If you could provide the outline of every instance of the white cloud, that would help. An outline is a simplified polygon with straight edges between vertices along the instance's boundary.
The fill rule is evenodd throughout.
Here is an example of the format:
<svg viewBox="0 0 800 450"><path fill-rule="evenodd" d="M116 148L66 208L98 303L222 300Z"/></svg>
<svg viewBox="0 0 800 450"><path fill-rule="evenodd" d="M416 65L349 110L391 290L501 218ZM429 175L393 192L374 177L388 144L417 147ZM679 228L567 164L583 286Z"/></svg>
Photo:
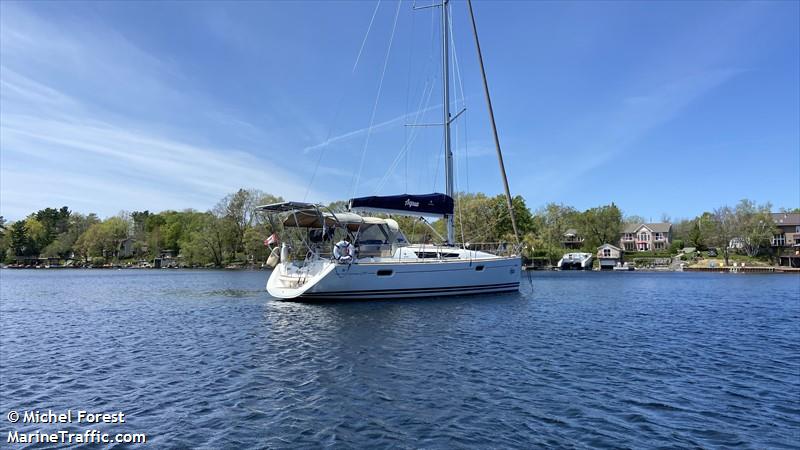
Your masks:
<svg viewBox="0 0 800 450"><path fill-rule="evenodd" d="M308 182L286 166L297 164L264 147L281 145L275 131L257 127L194 93L185 93L175 83L183 79L177 70L132 44L118 32L92 22L51 23L18 7L3 6L0 83L0 215L16 219L42 207L66 204L74 209L111 216L121 209L208 209L221 197L241 187L256 188L289 198L304 194ZM189 112L206 119L224 135L240 136L244 130L248 145L214 144L203 138L204 129L178 128L159 119Z"/></svg>

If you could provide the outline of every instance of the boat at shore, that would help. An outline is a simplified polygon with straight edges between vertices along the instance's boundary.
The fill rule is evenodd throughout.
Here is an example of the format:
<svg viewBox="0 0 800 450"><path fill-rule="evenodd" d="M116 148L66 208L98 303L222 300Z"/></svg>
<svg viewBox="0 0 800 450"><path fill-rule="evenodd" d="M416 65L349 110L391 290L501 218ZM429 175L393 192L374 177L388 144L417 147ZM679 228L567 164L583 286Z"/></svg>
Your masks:
<svg viewBox="0 0 800 450"><path fill-rule="evenodd" d="M617 271L634 271L636 267L628 262L624 262L626 263L618 263L614 266L612 270Z"/></svg>
<svg viewBox="0 0 800 450"><path fill-rule="evenodd" d="M564 254L557 264L556 267L561 270L592 270L592 266L594 258L594 255L590 253L578 252Z"/></svg>
<svg viewBox="0 0 800 450"><path fill-rule="evenodd" d="M468 2L490 118L510 216L516 239L517 245L498 244L493 250L472 248L468 243L455 243L453 153L451 149L450 125L460 114L450 115L449 0L444 0L436 6L441 12L442 77L443 109L442 120L446 193L359 197L350 199L347 212L333 211L319 204L289 201L260 206L256 209L267 214L274 230L282 230L270 240L281 245L274 248L271 257L275 267L267 282L267 290L272 296L283 299L337 300L342 299L399 298L514 292L519 290L522 266L518 234L489 95L471 3ZM416 217L421 224L428 224L424 217L439 217L446 223L446 236L439 236L432 227L421 243L410 243L396 221L391 218L369 216L361 213L398 215Z"/></svg>

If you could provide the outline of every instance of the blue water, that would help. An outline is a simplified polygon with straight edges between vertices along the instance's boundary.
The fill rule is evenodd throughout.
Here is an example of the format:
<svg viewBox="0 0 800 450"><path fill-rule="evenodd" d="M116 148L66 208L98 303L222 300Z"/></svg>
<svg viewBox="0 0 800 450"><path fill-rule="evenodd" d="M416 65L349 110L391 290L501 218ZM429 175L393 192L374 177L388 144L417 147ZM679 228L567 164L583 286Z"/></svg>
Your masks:
<svg viewBox="0 0 800 450"><path fill-rule="evenodd" d="M145 432L149 443L111 448L179 448L398 447L402 448L677 447L797 448L800 443L800 280L799 276L673 273L535 273L523 293L486 297L320 304L288 303L269 298L263 290L266 272L69 270L0 272L0 448L23 448L6 444L7 431L64 430L64 425L9 424L7 410L85 410L126 413L126 424L93 427L109 432ZM53 448L43 443L29 448Z"/></svg>

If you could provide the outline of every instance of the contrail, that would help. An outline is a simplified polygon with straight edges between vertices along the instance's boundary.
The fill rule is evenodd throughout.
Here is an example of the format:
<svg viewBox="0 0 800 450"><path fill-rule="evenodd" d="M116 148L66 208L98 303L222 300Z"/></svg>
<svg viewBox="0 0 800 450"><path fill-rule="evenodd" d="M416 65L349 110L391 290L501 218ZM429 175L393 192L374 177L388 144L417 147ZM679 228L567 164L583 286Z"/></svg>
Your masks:
<svg viewBox="0 0 800 450"><path fill-rule="evenodd" d="M439 104L411 112L407 113L380 123L376 124L371 127L367 127L342 134L328 139L320 143L304 148L302 153L307 153L327 146L337 142L349 139L364 133L386 127L409 117L435 109L441 108L441 104Z"/></svg>

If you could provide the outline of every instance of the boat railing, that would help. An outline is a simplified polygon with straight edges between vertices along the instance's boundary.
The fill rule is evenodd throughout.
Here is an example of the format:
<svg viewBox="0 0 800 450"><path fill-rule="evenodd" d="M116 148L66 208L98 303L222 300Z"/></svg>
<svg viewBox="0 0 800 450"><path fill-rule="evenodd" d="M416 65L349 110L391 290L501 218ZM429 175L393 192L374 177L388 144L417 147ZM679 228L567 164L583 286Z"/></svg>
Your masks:
<svg viewBox="0 0 800 450"><path fill-rule="evenodd" d="M453 245L448 245L440 243L426 243L414 244L426 255L421 258L433 260L452 257L454 248L488 253L498 256L513 256L520 255L519 249L514 245L508 242L471 242L466 244L457 243ZM333 260L333 243L316 244L310 248L303 248L302 246L292 247L291 259L296 267L301 268L306 267L313 263L321 260L328 261ZM396 254L397 250L402 247L406 247L411 244L385 243L381 245L356 245L356 259L375 257L391 257Z"/></svg>
<svg viewBox="0 0 800 450"><path fill-rule="evenodd" d="M506 256L519 255L520 253L519 248L515 245L508 242L467 242L469 243L456 244L456 247L460 247L465 249L485 252L494 254L500 256Z"/></svg>

